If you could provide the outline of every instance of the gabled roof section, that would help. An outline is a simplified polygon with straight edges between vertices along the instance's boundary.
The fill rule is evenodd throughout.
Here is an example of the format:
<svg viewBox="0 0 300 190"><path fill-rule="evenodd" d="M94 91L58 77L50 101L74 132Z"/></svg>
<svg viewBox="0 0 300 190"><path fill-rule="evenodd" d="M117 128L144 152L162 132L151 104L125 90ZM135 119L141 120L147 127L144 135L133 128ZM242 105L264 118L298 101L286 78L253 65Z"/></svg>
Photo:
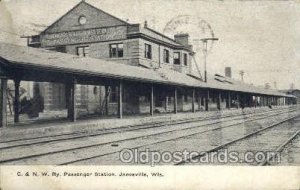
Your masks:
<svg viewBox="0 0 300 190"><path fill-rule="evenodd" d="M53 33L69 31L86 29L103 27L107 27L124 25L128 25L130 24L126 22L89 4L84 1L82 1L76 5L70 10L62 16L56 21L43 31L42 33ZM83 15L86 19L86 23L81 25L79 22L79 18Z"/></svg>

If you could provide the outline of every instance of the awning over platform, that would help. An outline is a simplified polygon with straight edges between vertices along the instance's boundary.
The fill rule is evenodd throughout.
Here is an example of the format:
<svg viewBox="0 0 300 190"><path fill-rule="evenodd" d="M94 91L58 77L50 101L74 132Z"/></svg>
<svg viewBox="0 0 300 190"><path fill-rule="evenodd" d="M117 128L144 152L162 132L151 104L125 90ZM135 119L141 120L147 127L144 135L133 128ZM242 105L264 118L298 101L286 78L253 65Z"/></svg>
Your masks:
<svg viewBox="0 0 300 190"><path fill-rule="evenodd" d="M58 76L73 75L79 75L87 77L101 77L110 79L122 79L130 81L135 81L149 83L155 83L171 85L192 87L199 88L205 88L225 90L257 94L289 97L293 97L295 96L285 94L275 90L265 89L257 87L218 75L208 77L208 82L206 83L194 77L172 70L162 69L153 69L128 65L100 59L85 57L81 57L74 55L47 50L4 43L0 43L0 75L12 78L25 70L35 70L36 72L43 71L45 76L48 73L59 73L59 75L50 75L51 81L60 81ZM25 77L21 80L31 80L35 78L34 74L27 75L23 73Z"/></svg>

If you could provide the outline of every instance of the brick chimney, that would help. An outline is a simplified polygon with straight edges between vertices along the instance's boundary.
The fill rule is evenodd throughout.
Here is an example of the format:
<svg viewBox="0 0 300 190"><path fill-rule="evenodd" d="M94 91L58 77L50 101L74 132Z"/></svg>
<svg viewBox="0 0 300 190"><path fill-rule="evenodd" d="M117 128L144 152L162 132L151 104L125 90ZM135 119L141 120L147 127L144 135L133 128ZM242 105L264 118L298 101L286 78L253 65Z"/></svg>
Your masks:
<svg viewBox="0 0 300 190"><path fill-rule="evenodd" d="M184 46L189 47L189 34L185 33L186 34L178 34L174 35L174 38L176 42Z"/></svg>
<svg viewBox="0 0 300 190"><path fill-rule="evenodd" d="M225 67L225 76L231 78L232 78L232 74L231 67Z"/></svg>
<svg viewBox="0 0 300 190"><path fill-rule="evenodd" d="M144 28L147 28L148 27L148 23L146 19L144 23Z"/></svg>

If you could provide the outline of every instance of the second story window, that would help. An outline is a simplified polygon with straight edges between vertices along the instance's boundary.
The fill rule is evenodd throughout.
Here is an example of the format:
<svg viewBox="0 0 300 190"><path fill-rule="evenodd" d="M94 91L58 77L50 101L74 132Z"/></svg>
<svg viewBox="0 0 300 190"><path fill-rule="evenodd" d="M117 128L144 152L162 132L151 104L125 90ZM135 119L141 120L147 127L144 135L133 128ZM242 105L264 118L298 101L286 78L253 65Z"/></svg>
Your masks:
<svg viewBox="0 0 300 190"><path fill-rule="evenodd" d="M81 57L87 57L89 53L89 46L83 46L81 47L77 47L77 55Z"/></svg>
<svg viewBox="0 0 300 190"><path fill-rule="evenodd" d="M163 55L163 59L165 63L169 63L169 50L165 49L164 50Z"/></svg>
<svg viewBox="0 0 300 190"><path fill-rule="evenodd" d="M66 47L64 46L57 46L55 49L57 52L66 53Z"/></svg>
<svg viewBox="0 0 300 190"><path fill-rule="evenodd" d="M147 44L145 44L145 58L152 59L152 49L151 45Z"/></svg>
<svg viewBox="0 0 300 190"><path fill-rule="evenodd" d="M112 58L123 57L123 43L118 43L120 44L110 44L110 57Z"/></svg>
<svg viewBox="0 0 300 190"><path fill-rule="evenodd" d="M188 58L186 53L184 53L184 58L183 62L184 60L184 65L187 66L188 64L188 59L187 61Z"/></svg>
<svg viewBox="0 0 300 190"><path fill-rule="evenodd" d="M178 52L174 52L174 64L179 65L180 65L180 53Z"/></svg>

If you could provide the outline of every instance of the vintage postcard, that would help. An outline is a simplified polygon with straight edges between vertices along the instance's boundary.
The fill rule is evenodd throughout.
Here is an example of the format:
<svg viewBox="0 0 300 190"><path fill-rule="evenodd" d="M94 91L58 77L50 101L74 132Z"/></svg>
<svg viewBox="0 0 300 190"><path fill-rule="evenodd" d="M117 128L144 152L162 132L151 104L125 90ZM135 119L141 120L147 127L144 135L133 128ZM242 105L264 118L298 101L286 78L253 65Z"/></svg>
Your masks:
<svg viewBox="0 0 300 190"><path fill-rule="evenodd" d="M43 189L47 190L134 189L277 189L295 190L300 188L300 1L296 0L80 0L0 0L0 190L16 190Z"/></svg>

